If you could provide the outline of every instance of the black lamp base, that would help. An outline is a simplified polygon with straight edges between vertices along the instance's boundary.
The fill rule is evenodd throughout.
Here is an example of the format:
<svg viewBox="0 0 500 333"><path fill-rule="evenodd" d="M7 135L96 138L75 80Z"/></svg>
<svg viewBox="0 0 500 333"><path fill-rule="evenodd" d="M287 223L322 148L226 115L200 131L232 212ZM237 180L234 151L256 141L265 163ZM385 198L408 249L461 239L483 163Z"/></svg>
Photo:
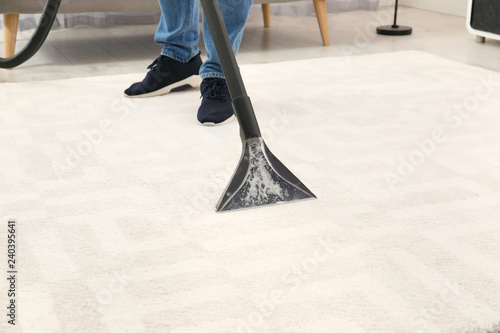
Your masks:
<svg viewBox="0 0 500 333"><path fill-rule="evenodd" d="M381 26L377 27L377 34L383 35L396 36L410 35L412 32L412 28L407 26L391 25L387 25L385 26Z"/></svg>

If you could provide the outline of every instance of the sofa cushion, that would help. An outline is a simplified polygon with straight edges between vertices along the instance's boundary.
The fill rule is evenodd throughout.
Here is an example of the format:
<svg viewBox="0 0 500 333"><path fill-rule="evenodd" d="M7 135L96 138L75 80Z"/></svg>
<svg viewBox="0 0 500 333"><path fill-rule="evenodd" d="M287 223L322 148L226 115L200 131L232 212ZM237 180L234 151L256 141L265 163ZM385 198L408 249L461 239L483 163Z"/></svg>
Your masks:
<svg viewBox="0 0 500 333"><path fill-rule="evenodd" d="M82 0L78 1L72 0L62 0L59 11L61 13L97 12L130 11L154 10L159 9L158 0L120 0L116 1L92 0ZM45 1L35 0L0 0L0 13L41 13L44 7Z"/></svg>
<svg viewBox="0 0 500 333"><path fill-rule="evenodd" d="M158 0L116 0L112 1L98 0L62 0L59 12L64 13L95 12L107 12L128 11L159 10ZM43 0L0 0L0 13L42 13L45 1ZM255 0L253 4L270 3L279 3L297 1L301 0ZM178 0L182 2L186 0Z"/></svg>

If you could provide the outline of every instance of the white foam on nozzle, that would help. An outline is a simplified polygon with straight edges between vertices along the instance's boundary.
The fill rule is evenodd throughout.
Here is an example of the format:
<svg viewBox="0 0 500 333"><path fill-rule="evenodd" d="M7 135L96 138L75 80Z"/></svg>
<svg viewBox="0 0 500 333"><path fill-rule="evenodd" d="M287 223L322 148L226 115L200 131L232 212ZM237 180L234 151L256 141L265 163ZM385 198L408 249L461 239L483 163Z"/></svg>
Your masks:
<svg viewBox="0 0 500 333"><path fill-rule="evenodd" d="M272 168L269 164L264 153L263 148L261 143L252 143L250 146L251 163L246 182L248 185L248 189L246 195L241 198L244 205L249 206L256 205L268 202L270 196L275 196L279 198L279 201L285 200L287 193L278 182L280 177L272 171Z"/></svg>

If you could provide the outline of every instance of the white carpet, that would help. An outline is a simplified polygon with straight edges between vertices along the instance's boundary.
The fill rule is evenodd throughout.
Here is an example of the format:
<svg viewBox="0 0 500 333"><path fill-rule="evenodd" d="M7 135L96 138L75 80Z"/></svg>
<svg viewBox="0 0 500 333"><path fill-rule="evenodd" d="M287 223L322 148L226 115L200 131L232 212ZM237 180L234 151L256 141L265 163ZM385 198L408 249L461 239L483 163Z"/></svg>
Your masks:
<svg viewBox="0 0 500 333"><path fill-rule="evenodd" d="M348 58L336 58L242 66L242 73L268 146L285 165L318 196L318 200L219 214L213 209L238 161L241 147L236 122L216 128L199 127L194 116L200 102L198 90L139 100L123 99L122 90L144 74L28 83L0 83L0 205L2 253L6 253L7 218L18 219L18 314L16 332L169 332L173 333L202 332L487 332L500 324L500 75L418 52L402 52ZM2 309L6 308L6 279L1 278ZM3 314L0 327L11 329ZM0 270L7 271L5 258Z"/></svg>

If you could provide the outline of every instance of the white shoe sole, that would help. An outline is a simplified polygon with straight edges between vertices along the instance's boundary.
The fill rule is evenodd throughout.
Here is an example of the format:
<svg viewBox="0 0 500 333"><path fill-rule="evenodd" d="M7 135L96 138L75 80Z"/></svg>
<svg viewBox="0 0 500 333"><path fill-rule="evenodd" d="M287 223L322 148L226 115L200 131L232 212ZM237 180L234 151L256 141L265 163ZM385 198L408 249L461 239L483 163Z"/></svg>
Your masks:
<svg viewBox="0 0 500 333"><path fill-rule="evenodd" d="M167 94L171 92L171 91L175 89L183 86L188 85L192 88L198 87L201 83L202 79L199 75L192 75L192 76L155 91L143 94L137 95L130 95L124 94L125 97L132 98L142 98L153 97Z"/></svg>
<svg viewBox="0 0 500 333"><path fill-rule="evenodd" d="M216 126L222 125L230 122L237 118L235 116L233 113L233 115L224 121L220 123L215 123L211 122L199 123L203 126L211 127Z"/></svg>

